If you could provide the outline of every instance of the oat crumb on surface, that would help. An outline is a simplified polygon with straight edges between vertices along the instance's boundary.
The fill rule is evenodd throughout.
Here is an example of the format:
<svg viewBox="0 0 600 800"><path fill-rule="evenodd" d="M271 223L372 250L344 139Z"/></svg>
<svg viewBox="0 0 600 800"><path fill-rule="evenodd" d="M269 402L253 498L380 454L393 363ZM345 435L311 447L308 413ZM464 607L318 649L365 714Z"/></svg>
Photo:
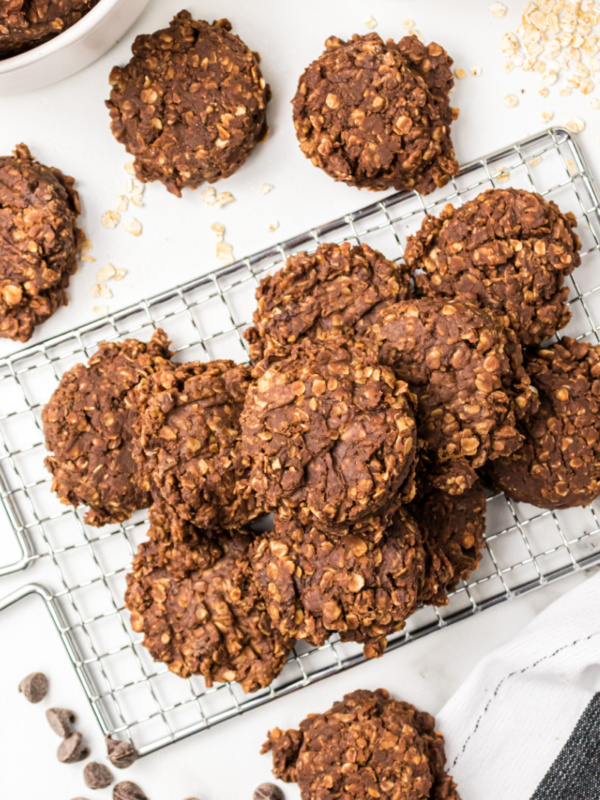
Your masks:
<svg viewBox="0 0 600 800"><path fill-rule="evenodd" d="M117 201L116 205L116 209L118 212L127 211L129 204L129 198L125 195L120 195Z"/></svg>
<svg viewBox="0 0 600 800"><path fill-rule="evenodd" d="M574 133L579 133L583 131L586 126L584 120L578 117L571 117L565 122L565 127L569 132Z"/></svg>
<svg viewBox="0 0 600 800"><path fill-rule="evenodd" d="M123 224L124 229L133 236L138 237L142 234L142 224L136 218L130 217Z"/></svg>
<svg viewBox="0 0 600 800"><path fill-rule="evenodd" d="M273 232L279 228L279 222L277 221L273 221L275 222L271 222L268 226L267 229L269 232Z"/></svg>
<svg viewBox="0 0 600 800"><path fill-rule="evenodd" d="M548 122L553 119L554 115L554 111L546 111L548 110L541 112L540 116L542 121L544 122Z"/></svg>
<svg viewBox="0 0 600 800"><path fill-rule="evenodd" d="M490 6L490 10L493 17L497 18L501 18L505 16L507 10L506 6L499 2L493 2Z"/></svg>
<svg viewBox="0 0 600 800"><path fill-rule="evenodd" d="M465 69L461 68L456 68L455 71L455 75L457 79L461 80L467 77L467 73Z"/></svg>
<svg viewBox="0 0 600 800"><path fill-rule="evenodd" d="M376 28L377 24L377 20L372 17L373 16L369 16L365 21L364 24L368 29L372 30Z"/></svg>
<svg viewBox="0 0 600 800"><path fill-rule="evenodd" d="M98 270L96 277L99 283L109 280L114 277L116 269L112 263L106 263L105 266Z"/></svg>
<svg viewBox="0 0 600 800"><path fill-rule="evenodd" d="M118 281L122 280L126 277L127 273L127 269L119 268L121 269L116 269L114 274L113 276L113 280Z"/></svg>
<svg viewBox="0 0 600 800"><path fill-rule="evenodd" d="M273 185L267 183L263 183L260 188L260 193L261 195L265 195L269 193L274 189Z"/></svg>
<svg viewBox="0 0 600 800"><path fill-rule="evenodd" d="M131 176L135 176L135 170L134 161L128 161L124 166L125 171Z"/></svg>
<svg viewBox="0 0 600 800"><path fill-rule="evenodd" d="M116 228L120 221L120 216L119 212L113 210L109 210L102 215L101 220L103 227L108 228Z"/></svg>
<svg viewBox="0 0 600 800"><path fill-rule="evenodd" d="M108 312L108 306L94 306L92 310L94 314L101 316L106 315Z"/></svg>
<svg viewBox="0 0 600 800"><path fill-rule="evenodd" d="M519 100L517 96L513 94L509 94L505 96L504 101L505 106L509 108L514 108L518 106Z"/></svg>
<svg viewBox="0 0 600 800"><path fill-rule="evenodd" d="M542 159L540 156L535 156L529 161L529 165L530 167L534 167L541 163Z"/></svg>

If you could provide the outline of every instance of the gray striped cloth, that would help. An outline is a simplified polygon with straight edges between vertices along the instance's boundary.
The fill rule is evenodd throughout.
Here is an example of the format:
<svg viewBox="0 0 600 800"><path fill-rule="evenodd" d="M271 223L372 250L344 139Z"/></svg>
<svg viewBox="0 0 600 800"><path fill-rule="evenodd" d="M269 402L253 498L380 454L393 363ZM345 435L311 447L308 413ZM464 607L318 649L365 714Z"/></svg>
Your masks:
<svg viewBox="0 0 600 800"><path fill-rule="evenodd" d="M457 782L461 800L600 800L600 574L596 574L546 609L516 637L484 659L437 716L437 725L446 738L448 767Z"/></svg>

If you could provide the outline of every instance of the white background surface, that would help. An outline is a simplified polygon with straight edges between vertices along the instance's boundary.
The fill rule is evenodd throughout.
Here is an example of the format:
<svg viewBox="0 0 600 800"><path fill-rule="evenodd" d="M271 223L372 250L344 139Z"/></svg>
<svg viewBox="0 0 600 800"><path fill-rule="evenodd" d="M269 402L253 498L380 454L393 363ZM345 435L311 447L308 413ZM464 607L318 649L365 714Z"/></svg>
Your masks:
<svg viewBox="0 0 600 800"><path fill-rule="evenodd" d="M112 65L126 62L134 34L162 28L181 7L181 0L153 0L148 10L119 45L86 71L44 91L0 100L0 153L8 153L17 142L25 141L40 160L75 176L84 206L83 226L94 246L95 264L84 263L70 284L70 304L41 328L32 343L92 319L92 306L108 304L111 311L217 267L209 227L215 221L223 222L237 258L373 201L376 195L335 184L300 155L294 135L289 104L302 69L319 54L326 36L368 32L363 23L372 14L381 37L402 37L401 19L412 18L427 40L439 40L462 68L482 67L482 75L459 81L452 100L462 111L452 133L459 161L464 162L543 129L541 110L553 110L557 125L576 115L588 121L580 140L596 175L600 177L600 112L589 110L589 96L558 97L556 86L546 100L536 93L537 77L517 71L505 75L498 47L501 34L517 25L520 0L507 0L510 12L502 21L491 17L488 0L257 0L190 1L191 13L210 20L227 16L250 47L261 52L263 73L274 91L269 110L270 136L236 175L216 187L233 191L237 202L219 210L204 206L199 193L186 192L181 201L157 185L147 186L145 208L134 210L145 231L137 240L121 229L107 230L100 225L101 213L114 206L126 178L122 165L130 159L110 134L104 101L108 94L108 75ZM482 655L511 636L553 598L584 578L578 575L523 599L517 600L315 686L155 754L117 777L138 781L151 800L245 800L257 784L269 778L269 759L257 753L270 726L294 727L307 712L323 710L348 690L385 686L399 696L435 713ZM29 600L3 613L0 619L2 656L0 662L0 797L15 800L66 800L77 797L109 797L111 792L92 792L83 786L81 765L58 765L54 753L59 741L44 720L44 708L54 704L73 708L98 760L105 754L99 731L52 625L37 600ZM47 703L31 707L15 690L21 677L38 668L50 674L52 687ZM97 269L108 261L129 271L126 280L112 284L114 299L90 299ZM1 580L0 597L23 583L23 575ZM507 110L502 100L507 93L519 94L520 106ZM0 544L0 563L7 562L11 547ZM11 343L0 342L0 356L18 348ZM264 197L258 191L264 181L276 188ZM300 797L294 785L285 789L288 799ZM276 233L266 231L273 221L281 223Z"/></svg>

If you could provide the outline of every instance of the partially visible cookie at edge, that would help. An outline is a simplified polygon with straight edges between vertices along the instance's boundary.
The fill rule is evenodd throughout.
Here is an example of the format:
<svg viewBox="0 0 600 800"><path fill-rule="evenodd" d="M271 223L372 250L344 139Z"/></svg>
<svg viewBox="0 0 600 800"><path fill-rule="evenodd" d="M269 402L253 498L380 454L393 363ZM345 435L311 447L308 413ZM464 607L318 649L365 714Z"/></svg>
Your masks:
<svg viewBox="0 0 600 800"><path fill-rule="evenodd" d="M97 4L100 0L0 0L0 60L18 55L42 44L59 35L76 23Z"/></svg>

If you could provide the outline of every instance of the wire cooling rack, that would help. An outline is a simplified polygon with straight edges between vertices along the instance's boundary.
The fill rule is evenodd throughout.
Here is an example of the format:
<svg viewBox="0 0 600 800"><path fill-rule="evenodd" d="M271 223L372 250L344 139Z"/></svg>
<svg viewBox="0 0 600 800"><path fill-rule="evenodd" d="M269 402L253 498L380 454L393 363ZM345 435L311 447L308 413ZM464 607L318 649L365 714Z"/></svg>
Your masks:
<svg viewBox="0 0 600 800"><path fill-rule="evenodd" d="M133 742L142 755L363 661L360 647L334 640L319 649L298 645L280 677L269 688L246 697L233 683L207 690L201 678L184 681L152 661L131 628L123 602L126 572L147 527L145 512L139 512L126 524L95 529L83 525L82 512L61 505L50 491L50 479L45 470L41 411L62 374L78 361L87 360L100 341L132 335L146 340L156 326L163 326L176 345L178 360L218 358L248 359L241 334L255 309L254 292L261 276L280 267L287 254L328 241L366 242L394 260L401 258L404 238L418 228L425 213L438 213L446 202L461 203L490 187L512 186L535 190L577 215L583 263L570 280L570 305L574 316L565 333L597 343L600 320L600 202L579 147L566 130L553 129L464 166L458 177L432 195L397 194L243 260L234 265L144 301L0 361L0 496L16 538L16 559L0 568L0 575L31 567L41 583L29 584L0 602L0 610L28 595L37 594L48 608L103 731ZM423 608L410 619L405 631L390 638L389 650L582 568L600 563L600 501L584 509L550 512L507 501L503 494L488 498L487 546L480 569L454 593L447 608Z"/></svg>

